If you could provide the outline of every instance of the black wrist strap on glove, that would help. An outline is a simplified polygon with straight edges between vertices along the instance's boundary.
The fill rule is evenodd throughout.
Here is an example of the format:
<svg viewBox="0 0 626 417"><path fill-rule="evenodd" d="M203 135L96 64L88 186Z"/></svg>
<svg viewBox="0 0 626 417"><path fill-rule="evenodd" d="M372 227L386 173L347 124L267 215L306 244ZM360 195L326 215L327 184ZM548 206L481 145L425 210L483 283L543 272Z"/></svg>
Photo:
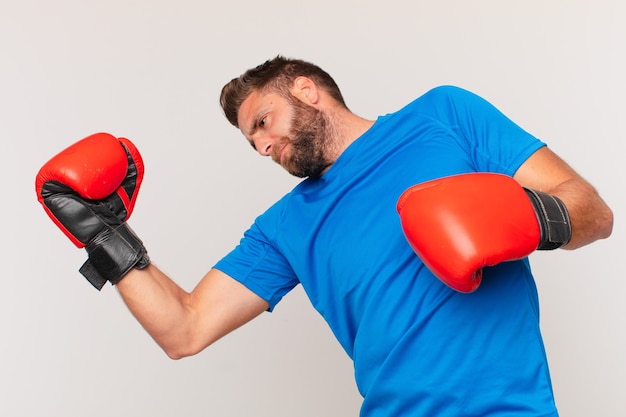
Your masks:
<svg viewBox="0 0 626 417"><path fill-rule="evenodd" d="M91 240L85 247L89 258L79 270L98 291L108 281L115 285L133 268L143 269L149 265L150 261L146 250L142 242L125 222L119 225L106 227Z"/></svg>
<svg viewBox="0 0 626 417"><path fill-rule="evenodd" d="M572 234L571 225L569 215L564 203L558 198L552 195L542 192L525 188L524 189L535 210L540 229L540 242L537 250L553 250L565 245L571 240Z"/></svg>

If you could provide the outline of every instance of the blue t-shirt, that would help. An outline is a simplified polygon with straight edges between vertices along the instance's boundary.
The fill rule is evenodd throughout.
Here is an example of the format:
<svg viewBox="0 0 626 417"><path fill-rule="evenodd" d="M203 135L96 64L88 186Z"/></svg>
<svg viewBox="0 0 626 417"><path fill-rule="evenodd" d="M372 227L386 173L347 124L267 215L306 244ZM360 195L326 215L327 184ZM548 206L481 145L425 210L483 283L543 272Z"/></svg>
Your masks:
<svg viewBox="0 0 626 417"><path fill-rule="evenodd" d="M316 310L322 315L349 356L353 359L357 386L364 399L360 415L369 417L414 416L557 416L540 329L537 292L527 259L505 263L485 269L480 289L467 295L452 291L430 273L406 242L395 206L400 195L408 186L439 177L468 172L491 172L512 175L530 155L545 144L522 130L485 100L465 90L449 86L435 88L397 112L379 117L372 127L348 147L324 175L316 179L306 179L254 221L238 246L215 266L269 302L271 310L291 288L301 283Z"/></svg>

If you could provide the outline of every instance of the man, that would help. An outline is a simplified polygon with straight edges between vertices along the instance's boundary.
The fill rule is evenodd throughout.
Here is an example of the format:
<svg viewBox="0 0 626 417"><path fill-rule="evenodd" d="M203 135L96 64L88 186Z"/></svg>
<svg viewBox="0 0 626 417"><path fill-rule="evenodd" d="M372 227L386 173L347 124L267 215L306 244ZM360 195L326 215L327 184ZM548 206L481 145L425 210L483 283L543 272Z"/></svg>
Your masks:
<svg viewBox="0 0 626 417"><path fill-rule="evenodd" d="M337 86L328 74L313 64L278 56L232 80L222 90L221 103L229 123L239 128L255 150L304 180L254 222L237 247L214 266L189 294L148 261L146 250L124 221L129 217L142 174L141 159L131 143L121 139L131 174L126 174L124 198L96 196L78 188L96 182L84 174L77 184L60 169L79 164L57 156L40 171L37 184L40 200L55 222L79 245L86 247L90 257L81 272L100 287L106 279L115 284L132 313L171 358L180 358L198 353L213 342L267 310L271 310L289 290L300 283L354 363L356 382L364 399L361 416L557 416L547 363L539 330L537 293L526 256L514 256L520 240L507 224L532 221L531 249L574 249L611 235L612 214L595 189L540 141L528 134L479 96L454 87L438 87L397 112L368 121L349 111ZM415 240L425 234L406 225L399 199L417 207L441 207L438 200L457 201L444 190L425 197L428 203L410 201L423 191L407 192L413 185L459 179L470 182L483 195L478 199L500 206L483 235L507 228L504 260L472 264L468 276L449 280L448 271L432 273L433 257L446 256L444 264L465 264L466 258L454 252L435 253L441 245L434 243L434 250ZM451 240L474 240L474 233L456 234L479 210L465 202L453 220L425 220L425 224L454 224ZM510 182L494 186L476 172ZM557 220L546 206L550 201L563 216ZM426 235L426 245L446 232L438 231ZM517 206L531 207L530 215L515 212ZM92 145L81 144L88 159ZM501 197L507 188L516 200ZM75 209L69 214L67 200Z"/></svg>

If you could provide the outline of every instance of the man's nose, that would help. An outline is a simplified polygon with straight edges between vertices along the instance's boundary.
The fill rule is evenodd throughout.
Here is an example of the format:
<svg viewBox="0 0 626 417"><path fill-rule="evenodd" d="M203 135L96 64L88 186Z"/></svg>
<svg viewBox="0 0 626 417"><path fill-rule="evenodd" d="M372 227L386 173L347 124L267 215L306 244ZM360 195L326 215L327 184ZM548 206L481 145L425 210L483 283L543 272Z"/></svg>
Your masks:
<svg viewBox="0 0 626 417"><path fill-rule="evenodd" d="M255 148L260 155L265 156L270 156L273 144L272 138L265 136L259 136L253 140Z"/></svg>

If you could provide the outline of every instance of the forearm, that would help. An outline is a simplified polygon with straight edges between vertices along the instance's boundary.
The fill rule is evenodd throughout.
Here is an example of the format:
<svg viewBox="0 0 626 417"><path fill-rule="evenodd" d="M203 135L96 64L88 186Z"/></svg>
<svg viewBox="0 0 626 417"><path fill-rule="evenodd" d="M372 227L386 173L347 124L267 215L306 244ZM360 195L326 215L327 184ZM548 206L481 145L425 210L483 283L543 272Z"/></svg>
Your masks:
<svg viewBox="0 0 626 417"><path fill-rule="evenodd" d="M573 178L562 183L551 190L549 192L562 200L567 208L572 226L572 240L562 249L576 249L600 239L608 238L612 232L613 220L613 214L611 210L599 195L595 188L585 181L579 178Z"/></svg>
<svg viewBox="0 0 626 417"><path fill-rule="evenodd" d="M183 290L155 266L151 265L143 270L132 270L117 285L120 294L132 313L170 358L177 359L197 353L217 340L267 310L269 304L241 284L219 270L211 269L190 293Z"/></svg>
<svg viewBox="0 0 626 417"><path fill-rule="evenodd" d="M132 270L116 286L121 296L133 315L164 351L171 357L176 358L184 356L180 352L191 337L190 328L192 313L189 302L190 294L186 292L170 279L154 265L142 270Z"/></svg>
<svg viewBox="0 0 626 417"><path fill-rule="evenodd" d="M565 205L569 214L572 230L572 237L569 243L561 248L568 249L576 249L600 239L607 238L611 234L613 223L613 215L611 210L599 195L595 188L548 148L544 147L537 151L517 170L514 177L522 186L547 193L559 198Z"/></svg>

